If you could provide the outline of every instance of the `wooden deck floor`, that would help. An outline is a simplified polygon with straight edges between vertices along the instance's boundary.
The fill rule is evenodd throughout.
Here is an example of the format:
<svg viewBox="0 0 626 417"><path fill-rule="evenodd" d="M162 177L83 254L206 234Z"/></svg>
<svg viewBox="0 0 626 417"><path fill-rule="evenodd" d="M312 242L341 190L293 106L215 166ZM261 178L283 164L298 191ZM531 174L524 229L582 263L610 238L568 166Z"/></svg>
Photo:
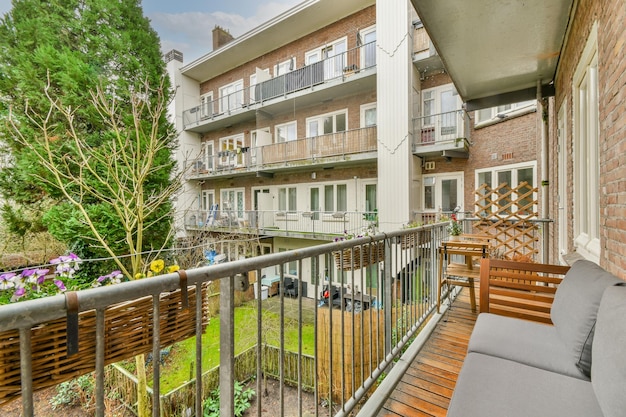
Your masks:
<svg viewBox="0 0 626 417"><path fill-rule="evenodd" d="M468 341L478 313L471 312L468 293L468 289L464 288L452 305L452 309L447 312L394 390L377 416L401 416L405 417L420 416L446 416L449 402L461 367L466 354Z"/></svg>

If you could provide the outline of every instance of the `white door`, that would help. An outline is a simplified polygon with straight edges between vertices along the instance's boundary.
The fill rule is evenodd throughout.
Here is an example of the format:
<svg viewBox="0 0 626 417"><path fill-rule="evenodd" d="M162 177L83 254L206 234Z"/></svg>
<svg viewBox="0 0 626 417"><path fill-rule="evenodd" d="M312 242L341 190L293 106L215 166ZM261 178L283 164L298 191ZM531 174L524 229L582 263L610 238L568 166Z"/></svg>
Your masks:
<svg viewBox="0 0 626 417"><path fill-rule="evenodd" d="M273 213L274 209L273 204L273 198L271 193L258 192L257 197L258 197L259 223L259 227L262 228L270 227L274 227L274 217Z"/></svg>
<svg viewBox="0 0 626 417"><path fill-rule="evenodd" d="M464 207L463 200L463 173L455 173L453 174L443 174L423 177L423 190L424 212L435 212L452 213L455 209Z"/></svg>

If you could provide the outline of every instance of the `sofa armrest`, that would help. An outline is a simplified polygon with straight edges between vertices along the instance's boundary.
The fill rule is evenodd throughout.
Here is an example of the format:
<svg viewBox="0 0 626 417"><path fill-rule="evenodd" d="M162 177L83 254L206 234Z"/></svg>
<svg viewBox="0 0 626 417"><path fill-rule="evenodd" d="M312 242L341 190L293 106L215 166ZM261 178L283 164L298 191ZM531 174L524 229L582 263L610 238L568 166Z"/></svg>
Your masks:
<svg viewBox="0 0 626 417"><path fill-rule="evenodd" d="M540 322L552 324L550 317L550 310L557 287L569 269L569 266L531 263L492 259L481 259L480 276L480 312L486 312Z"/></svg>

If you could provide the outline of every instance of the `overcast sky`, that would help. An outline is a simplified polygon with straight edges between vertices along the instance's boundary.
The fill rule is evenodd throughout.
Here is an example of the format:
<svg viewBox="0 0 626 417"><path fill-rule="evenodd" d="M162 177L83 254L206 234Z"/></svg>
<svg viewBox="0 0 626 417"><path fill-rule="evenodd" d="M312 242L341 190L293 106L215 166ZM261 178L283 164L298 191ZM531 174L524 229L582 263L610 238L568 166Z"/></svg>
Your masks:
<svg viewBox="0 0 626 417"><path fill-rule="evenodd" d="M163 53L175 48L183 53L185 65L207 53L212 49L211 31L217 25L229 30L234 37L242 35L251 29L267 21L301 2L301 0L192 0L142 0L144 13L151 21L152 26L159 33ZM0 14L4 15L11 7L11 0L0 0Z"/></svg>

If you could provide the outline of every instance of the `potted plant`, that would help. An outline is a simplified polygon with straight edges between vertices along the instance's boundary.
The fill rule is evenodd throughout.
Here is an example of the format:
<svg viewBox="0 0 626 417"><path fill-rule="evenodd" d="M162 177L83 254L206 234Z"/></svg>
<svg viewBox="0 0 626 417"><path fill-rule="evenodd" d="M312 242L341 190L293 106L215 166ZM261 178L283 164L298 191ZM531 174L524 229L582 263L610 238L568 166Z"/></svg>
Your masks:
<svg viewBox="0 0 626 417"><path fill-rule="evenodd" d="M463 228L461 222L457 220L455 215L453 215L447 227L448 232L450 237L450 240L459 240L461 235L463 231Z"/></svg>

